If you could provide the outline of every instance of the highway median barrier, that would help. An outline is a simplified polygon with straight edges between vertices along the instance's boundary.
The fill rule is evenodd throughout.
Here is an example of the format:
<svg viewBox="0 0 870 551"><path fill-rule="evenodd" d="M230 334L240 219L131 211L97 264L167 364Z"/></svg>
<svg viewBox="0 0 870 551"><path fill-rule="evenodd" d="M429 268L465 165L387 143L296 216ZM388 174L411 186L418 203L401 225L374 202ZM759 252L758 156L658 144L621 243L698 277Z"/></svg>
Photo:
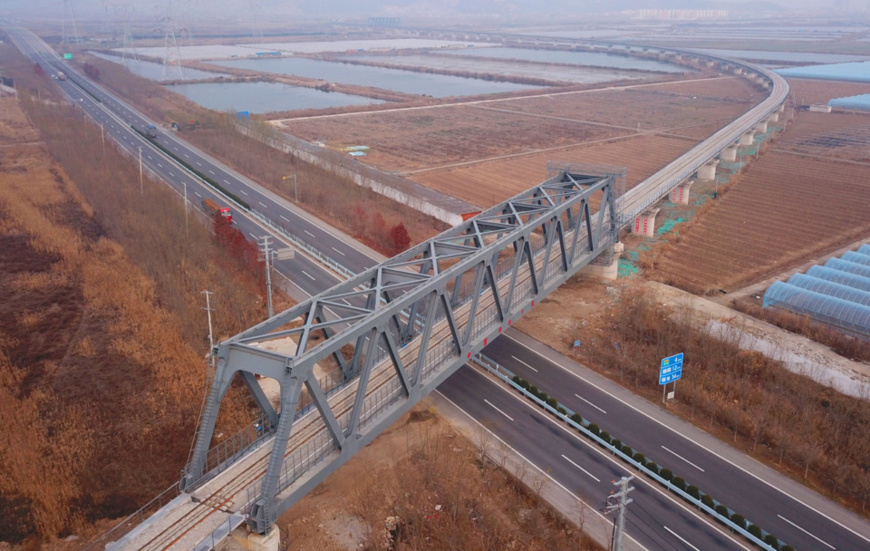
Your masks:
<svg viewBox="0 0 870 551"><path fill-rule="evenodd" d="M558 419L622 460L667 490L708 515L718 522L765 551L795 551L792 547L732 510L681 477L677 476L668 468L661 468L655 462L648 460L644 454L633 449L600 428L597 424L589 422L526 380L514 374L508 369L479 352L474 358L476 363L518 391L524 396Z"/></svg>

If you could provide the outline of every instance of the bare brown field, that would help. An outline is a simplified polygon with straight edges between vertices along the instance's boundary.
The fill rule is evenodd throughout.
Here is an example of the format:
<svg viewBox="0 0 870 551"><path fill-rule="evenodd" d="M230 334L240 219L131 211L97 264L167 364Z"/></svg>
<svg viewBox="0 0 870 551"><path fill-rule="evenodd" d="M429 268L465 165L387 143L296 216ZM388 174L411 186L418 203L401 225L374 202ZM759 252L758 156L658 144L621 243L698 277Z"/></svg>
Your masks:
<svg viewBox="0 0 870 551"><path fill-rule="evenodd" d="M865 94L870 93L870 84L831 81L827 80L803 79L788 79L791 93L798 105L825 104L831 99Z"/></svg>
<svg viewBox="0 0 870 551"><path fill-rule="evenodd" d="M712 79L702 79L672 83L665 83L642 87L646 89L660 92L694 96L701 98L734 101L746 104L758 103L766 94L744 78L735 76L728 76Z"/></svg>
<svg viewBox="0 0 870 551"><path fill-rule="evenodd" d="M870 234L870 167L776 151L766 151L705 215L679 232L673 243L659 250L649 275L655 279L695 292L713 292L718 289L730 290L755 281L827 249L833 248Z"/></svg>
<svg viewBox="0 0 870 551"><path fill-rule="evenodd" d="M747 91L736 90L733 96L726 97L742 100L738 102L724 102L718 97L708 97L664 91L658 86L651 86L555 96L544 96L499 103L499 107L507 110L587 121L617 126L632 130L639 130L667 129L708 122L728 120L735 118L747 110L747 106L743 100L749 96Z"/></svg>
<svg viewBox="0 0 870 551"><path fill-rule="evenodd" d="M575 120L533 117L470 105L466 106L459 105L432 109L416 109L345 117L325 118L284 122L288 132L309 141L323 140L331 149L354 145L368 145L371 149L363 160L367 163L391 171L410 170L501 155L518 153L537 148L572 144L617 136L626 131L583 124ZM506 105L500 102L485 105L491 107Z"/></svg>
<svg viewBox="0 0 870 551"><path fill-rule="evenodd" d="M870 162L870 114L842 113L822 113L802 112L800 116L800 123L793 126L777 143L775 147L779 150L786 150L802 154L862 162Z"/></svg>
<svg viewBox="0 0 870 551"><path fill-rule="evenodd" d="M547 178L546 166L548 161L601 164L627 168L626 189L630 189L694 145L690 140L652 135L642 135L611 142L587 145L483 162L465 166L431 171L414 175L414 181L483 207L491 206L523 191Z"/></svg>

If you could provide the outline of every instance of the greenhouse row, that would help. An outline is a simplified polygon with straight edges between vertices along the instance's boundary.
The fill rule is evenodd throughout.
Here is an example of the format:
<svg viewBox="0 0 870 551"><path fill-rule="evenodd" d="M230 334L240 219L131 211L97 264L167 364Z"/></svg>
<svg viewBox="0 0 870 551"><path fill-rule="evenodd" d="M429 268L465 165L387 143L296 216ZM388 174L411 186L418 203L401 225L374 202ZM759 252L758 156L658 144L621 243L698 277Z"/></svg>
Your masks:
<svg viewBox="0 0 870 551"><path fill-rule="evenodd" d="M849 333L870 338L870 245L864 244L856 251L847 252L840 258L831 258L822 266L813 266L804 274L795 274L785 282L776 282L770 286L764 296L763 308L778 308L809 316L813 319L842 329Z"/></svg>

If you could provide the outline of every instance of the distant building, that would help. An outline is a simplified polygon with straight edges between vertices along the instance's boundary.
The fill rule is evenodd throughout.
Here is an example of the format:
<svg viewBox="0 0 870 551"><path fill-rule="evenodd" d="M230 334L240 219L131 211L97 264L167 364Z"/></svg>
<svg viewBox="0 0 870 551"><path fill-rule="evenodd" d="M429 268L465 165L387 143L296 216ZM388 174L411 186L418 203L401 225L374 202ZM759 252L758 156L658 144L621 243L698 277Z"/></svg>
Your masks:
<svg viewBox="0 0 870 551"><path fill-rule="evenodd" d="M643 10L628 10L621 12L625 15L628 15L634 19L673 20L727 19L729 14L728 10L715 10L711 9L705 10L679 9L645 9Z"/></svg>
<svg viewBox="0 0 870 551"><path fill-rule="evenodd" d="M823 104L814 104L809 106L809 111L812 112L826 113L830 113L832 109L831 106Z"/></svg>

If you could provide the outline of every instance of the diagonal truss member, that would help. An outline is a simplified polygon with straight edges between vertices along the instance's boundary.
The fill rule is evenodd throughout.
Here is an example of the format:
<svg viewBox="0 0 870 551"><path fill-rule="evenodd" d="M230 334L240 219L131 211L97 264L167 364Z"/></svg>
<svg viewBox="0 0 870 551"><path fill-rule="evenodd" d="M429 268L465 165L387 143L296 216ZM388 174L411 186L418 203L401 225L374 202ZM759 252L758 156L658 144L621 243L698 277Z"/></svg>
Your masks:
<svg viewBox="0 0 870 551"><path fill-rule="evenodd" d="M589 176L564 170L539 185L216 346L217 369L198 432L192 456L180 484L188 492L223 469L209 451L221 401L236 374L240 376L263 411L264 437L272 440L264 475L251 481L243 509L255 531L266 534L278 516L340 466L533 306L612 244L618 230L613 176ZM280 410L273 408L258 385L257 376L274 378L281 384ZM316 378L315 366L331 368L341 376Z"/></svg>

